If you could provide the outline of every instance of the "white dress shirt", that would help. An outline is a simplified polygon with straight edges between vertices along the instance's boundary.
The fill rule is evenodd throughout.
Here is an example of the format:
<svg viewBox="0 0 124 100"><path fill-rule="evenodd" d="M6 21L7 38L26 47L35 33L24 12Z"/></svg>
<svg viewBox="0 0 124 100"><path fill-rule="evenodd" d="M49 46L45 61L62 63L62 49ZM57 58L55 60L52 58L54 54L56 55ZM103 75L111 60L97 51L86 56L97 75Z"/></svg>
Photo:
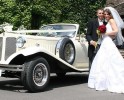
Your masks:
<svg viewBox="0 0 124 100"><path fill-rule="evenodd" d="M99 24L100 25L98 26L103 25L103 20L98 19Z"/></svg>

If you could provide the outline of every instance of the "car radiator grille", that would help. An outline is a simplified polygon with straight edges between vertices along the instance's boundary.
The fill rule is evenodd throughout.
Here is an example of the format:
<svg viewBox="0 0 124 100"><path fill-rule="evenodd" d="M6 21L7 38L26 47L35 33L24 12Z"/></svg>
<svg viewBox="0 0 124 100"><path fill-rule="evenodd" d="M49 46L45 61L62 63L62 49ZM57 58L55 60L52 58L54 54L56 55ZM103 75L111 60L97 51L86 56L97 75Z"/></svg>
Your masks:
<svg viewBox="0 0 124 100"><path fill-rule="evenodd" d="M4 53L5 51L4 60L7 60L8 57L15 52L16 52L16 38L12 37L7 37L6 40L5 44L6 42L5 46L5 50ZM0 37L0 59L2 57L2 53L3 43L3 39L4 38Z"/></svg>

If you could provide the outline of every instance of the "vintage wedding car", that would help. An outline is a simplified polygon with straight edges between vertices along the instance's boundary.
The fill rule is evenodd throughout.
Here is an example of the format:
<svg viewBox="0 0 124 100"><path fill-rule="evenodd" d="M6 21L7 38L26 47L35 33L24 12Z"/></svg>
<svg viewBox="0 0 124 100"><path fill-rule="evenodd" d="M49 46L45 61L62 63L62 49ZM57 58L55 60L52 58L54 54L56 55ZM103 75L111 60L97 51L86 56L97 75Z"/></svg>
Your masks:
<svg viewBox="0 0 124 100"><path fill-rule="evenodd" d="M87 55L87 50L88 44L86 40L83 36L77 36L79 32L79 25L77 24L67 24L63 23L59 24L53 24L45 25L40 28L40 30L18 30L16 31L12 30L12 25L3 26L4 32L0 34L0 76L3 77L10 77L19 78L27 89L32 92L36 92L43 91L48 85L48 84L50 77L50 73L55 73L59 76L63 76L68 72L83 72L88 71L88 66L89 61Z"/></svg>

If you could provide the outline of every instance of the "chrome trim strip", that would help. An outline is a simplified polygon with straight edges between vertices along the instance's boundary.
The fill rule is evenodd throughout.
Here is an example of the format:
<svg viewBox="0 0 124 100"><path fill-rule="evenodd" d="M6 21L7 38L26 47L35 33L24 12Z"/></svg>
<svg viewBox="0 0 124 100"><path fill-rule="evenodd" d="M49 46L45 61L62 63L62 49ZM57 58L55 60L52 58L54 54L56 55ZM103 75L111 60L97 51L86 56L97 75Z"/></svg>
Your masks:
<svg viewBox="0 0 124 100"><path fill-rule="evenodd" d="M4 64L0 64L0 69L2 70L15 71L24 71L24 65L10 65Z"/></svg>

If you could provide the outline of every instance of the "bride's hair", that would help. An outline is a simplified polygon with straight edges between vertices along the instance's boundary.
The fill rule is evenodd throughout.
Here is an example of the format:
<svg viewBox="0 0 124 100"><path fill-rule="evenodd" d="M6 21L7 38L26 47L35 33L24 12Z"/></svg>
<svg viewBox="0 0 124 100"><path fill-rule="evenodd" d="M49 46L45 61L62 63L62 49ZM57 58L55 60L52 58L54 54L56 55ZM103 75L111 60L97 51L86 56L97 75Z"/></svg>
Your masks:
<svg viewBox="0 0 124 100"><path fill-rule="evenodd" d="M111 11L109 9L105 9L104 12L104 13L107 12L108 14L109 15L113 18Z"/></svg>

